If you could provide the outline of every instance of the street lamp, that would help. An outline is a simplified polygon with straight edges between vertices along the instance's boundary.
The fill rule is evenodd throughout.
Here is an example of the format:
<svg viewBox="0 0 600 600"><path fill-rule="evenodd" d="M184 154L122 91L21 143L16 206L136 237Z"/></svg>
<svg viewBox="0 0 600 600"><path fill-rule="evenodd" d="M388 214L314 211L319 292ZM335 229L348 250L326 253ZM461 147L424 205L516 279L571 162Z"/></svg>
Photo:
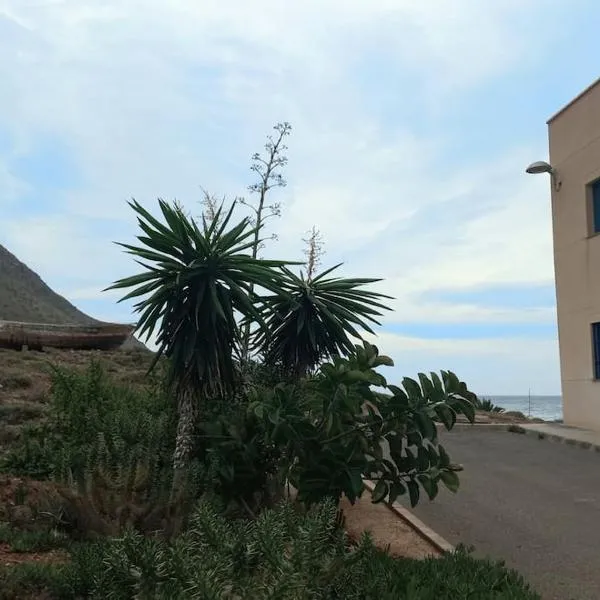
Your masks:
<svg viewBox="0 0 600 600"><path fill-rule="evenodd" d="M562 183L558 177L555 169L548 163L544 161L537 161L530 164L526 169L526 173L531 174L535 174L546 173L550 174L553 185L555 190L558 191L560 188Z"/></svg>

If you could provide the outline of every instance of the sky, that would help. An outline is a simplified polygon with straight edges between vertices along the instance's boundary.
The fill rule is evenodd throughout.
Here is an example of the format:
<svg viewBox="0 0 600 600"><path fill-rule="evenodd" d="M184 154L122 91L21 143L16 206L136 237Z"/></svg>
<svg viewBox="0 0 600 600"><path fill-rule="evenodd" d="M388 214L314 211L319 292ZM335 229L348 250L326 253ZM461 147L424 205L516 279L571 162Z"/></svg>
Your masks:
<svg viewBox="0 0 600 600"><path fill-rule="evenodd" d="M594 0L420 0L253 0L0 0L0 242L42 277L51 287L96 319L135 322L131 306L101 289L138 269L113 241L131 242L138 231L127 201L133 197L155 212L158 198L176 199L193 214L201 214L202 188L220 197L248 196L247 187L254 182L249 157L262 148L275 123L288 120L294 129L287 142L286 188L273 190L271 199L282 204L282 216L269 224L278 237L265 251L270 257L300 260L306 231L316 225L325 242L324 268L343 261L340 274L384 278L375 288L396 298L372 341L396 363L384 373L390 382L424 371L454 370L478 394L560 394L548 177L525 175L526 164L547 158L547 119L597 78L597 35L600 7Z"/></svg>

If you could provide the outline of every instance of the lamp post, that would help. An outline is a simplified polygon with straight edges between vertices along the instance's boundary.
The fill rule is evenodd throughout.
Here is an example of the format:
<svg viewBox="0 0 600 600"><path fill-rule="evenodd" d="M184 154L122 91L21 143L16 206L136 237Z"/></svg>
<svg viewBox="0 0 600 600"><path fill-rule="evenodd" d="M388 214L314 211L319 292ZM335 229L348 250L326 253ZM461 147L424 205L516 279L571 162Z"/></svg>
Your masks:
<svg viewBox="0 0 600 600"><path fill-rule="evenodd" d="M558 177L556 170L548 163L544 161L537 161L530 164L526 169L526 173L531 174L535 174L546 173L550 174L553 186L556 191L560 190L562 182Z"/></svg>

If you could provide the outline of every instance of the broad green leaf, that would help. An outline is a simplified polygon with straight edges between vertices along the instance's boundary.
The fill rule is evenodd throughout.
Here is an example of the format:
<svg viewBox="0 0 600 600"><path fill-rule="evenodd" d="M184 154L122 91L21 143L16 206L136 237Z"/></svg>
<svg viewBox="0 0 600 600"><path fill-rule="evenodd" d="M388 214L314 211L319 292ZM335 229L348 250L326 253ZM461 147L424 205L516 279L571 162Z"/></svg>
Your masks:
<svg viewBox="0 0 600 600"><path fill-rule="evenodd" d="M380 479L377 483L372 493L372 503L376 504L381 502L385 499L389 492L389 487L386 481Z"/></svg>
<svg viewBox="0 0 600 600"><path fill-rule="evenodd" d="M456 415L454 411L448 405L444 403L440 403L435 407L436 413L448 431L452 429L456 421Z"/></svg>
<svg viewBox="0 0 600 600"><path fill-rule="evenodd" d="M419 500L420 492L418 483L414 479L410 479L407 483L411 507L414 508L418 504Z"/></svg>
<svg viewBox="0 0 600 600"><path fill-rule="evenodd" d="M440 392L444 393L444 386L438 374L434 372L430 373L432 383L433 383L434 388Z"/></svg>
<svg viewBox="0 0 600 600"><path fill-rule="evenodd" d="M424 471L428 470L430 465L429 462L429 454L426 448L422 446L419 446L418 451L417 457L418 471Z"/></svg>
<svg viewBox="0 0 600 600"><path fill-rule="evenodd" d="M457 473L453 471L449 470L445 470L440 473L441 479L445 485L451 492L455 493L458 491L460 482Z"/></svg>
<svg viewBox="0 0 600 600"><path fill-rule="evenodd" d="M370 453L375 458L379 460L383 460L383 450L380 444L376 443L371 445L362 435L359 439L364 443L363 448L367 448L365 451Z"/></svg>
<svg viewBox="0 0 600 600"><path fill-rule="evenodd" d="M430 379L422 372L418 373L418 378L425 397L430 398L434 390L434 386Z"/></svg>
<svg viewBox="0 0 600 600"><path fill-rule="evenodd" d="M429 455L429 460L431 467L435 467L439 466L440 458L434 446L430 444L427 448L427 451Z"/></svg>
<svg viewBox="0 0 600 600"><path fill-rule="evenodd" d="M409 400L407 395L404 391L399 388L395 386L387 386L393 394L392 398L390 399L390 403L394 408L399 411L407 409L409 405Z"/></svg>
<svg viewBox="0 0 600 600"><path fill-rule="evenodd" d="M440 460L439 461L439 466L442 468L448 467L450 463L450 458L445 449L440 443L437 447L439 455Z"/></svg>
<svg viewBox="0 0 600 600"><path fill-rule="evenodd" d="M357 370L351 370L345 375L349 380L357 382L369 382L371 378L370 379L369 373Z"/></svg>
<svg viewBox="0 0 600 600"><path fill-rule="evenodd" d="M394 461L397 462L400 460L402 453L403 446L402 437L398 435L390 435L387 439L389 446L391 455Z"/></svg>
<svg viewBox="0 0 600 600"><path fill-rule="evenodd" d="M362 479L362 475L361 471L357 470L347 471L349 480L350 481L352 493L354 498L360 497L364 488L364 484Z"/></svg>
<svg viewBox="0 0 600 600"><path fill-rule="evenodd" d="M434 441L437 439L437 429L435 424L428 415L424 412L418 412L415 413L414 417L415 421L419 428L422 436L426 439Z"/></svg>
<svg viewBox="0 0 600 600"><path fill-rule="evenodd" d="M417 477L423 488L431 501L437 496L438 492L438 486L436 481L432 479L429 475L425 474L421 474L417 476Z"/></svg>
<svg viewBox="0 0 600 600"><path fill-rule="evenodd" d="M448 371L447 374L447 380L446 387L447 391L454 393L459 393L461 385L460 386L460 381L456 375L452 372Z"/></svg>
<svg viewBox="0 0 600 600"><path fill-rule="evenodd" d="M403 386L408 394L409 399L416 401L422 399L422 391L419 384L414 380L408 377L404 377L402 381Z"/></svg>
<svg viewBox="0 0 600 600"><path fill-rule="evenodd" d="M468 400L462 397L458 396L452 399L456 409L457 407L467 418L472 424L475 420L475 408L473 404Z"/></svg>
<svg viewBox="0 0 600 600"><path fill-rule="evenodd" d="M422 441L422 435L418 432L420 431L413 430L407 434L407 441L408 445L412 446L417 445L421 445Z"/></svg>
<svg viewBox="0 0 600 600"><path fill-rule="evenodd" d="M389 498L389 502L390 504L396 501L398 497L404 495L407 490L406 486L402 483L398 481L393 483L390 489Z"/></svg>
<svg viewBox="0 0 600 600"><path fill-rule="evenodd" d="M389 357L384 355L380 355L374 359L371 365L374 369L380 366L386 366L393 367L394 365L394 361Z"/></svg>

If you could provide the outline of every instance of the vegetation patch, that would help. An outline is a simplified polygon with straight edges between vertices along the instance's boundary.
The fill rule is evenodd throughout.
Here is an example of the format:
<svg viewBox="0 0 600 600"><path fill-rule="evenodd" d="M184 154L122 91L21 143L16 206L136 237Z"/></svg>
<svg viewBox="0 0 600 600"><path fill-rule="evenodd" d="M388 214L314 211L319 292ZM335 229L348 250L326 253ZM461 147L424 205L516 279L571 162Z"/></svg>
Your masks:
<svg viewBox="0 0 600 600"><path fill-rule="evenodd" d="M505 409L504 408L494 404L492 400L484 397L480 398L473 394L470 399L474 405L476 409L484 412L495 413L504 413Z"/></svg>
<svg viewBox="0 0 600 600"><path fill-rule="evenodd" d="M270 189L286 184L279 170L288 162L282 153L291 127L284 122L252 162L257 181L249 188L255 200L218 206L209 195L201 223L187 214L179 204L160 200L158 217L132 200L140 231L136 245L121 244L143 270L111 285L135 301L140 336L157 332L158 353L149 356L141 353L27 353L11 386L0 387L0 404L30 407L39 399L40 411L20 420L18 437L1 456L0 507L0 558L12 566L0 566L0 598L209 599L303 599L432 598L537 599L519 576L498 563L477 560L464 550L430 561L399 560L374 545L368 535L350 541L339 508L342 497L353 505L365 493L364 479L376 482L370 498L375 505L406 496L412 505L436 498L442 486L455 493L461 484L457 470L439 439L438 428L453 429L459 417L474 423L473 395L455 373L443 370L389 382L379 370L395 363L360 336L372 332L389 309L389 297L370 288L378 279L341 277L338 265L319 272L321 250L316 229L311 232L306 262L262 259L264 221L279 214L279 205L265 200ZM294 502L284 500L288 485L298 490ZM236 220L240 204L253 215ZM44 371L43 386L31 374L37 369ZM15 354L0 353L0 359L14 363Z"/></svg>
<svg viewBox="0 0 600 600"><path fill-rule="evenodd" d="M187 531L171 543L146 537L129 530L118 540L73 546L69 563L56 565L21 565L0 571L0 590L12 590L13 596L29 589L41 591L49 598L105 597L110 598L151 598L168 600L218 598L260 599L275 598L303 600L315 599L412 598L417 600L469 598L535 600L539 598L525 583L520 576L499 563L474 559L465 548L439 559L414 560L393 558L373 545L367 534L356 544L351 544L340 525L337 507L328 500L305 513L287 502L265 511L256 520L249 522L228 520L208 502L201 502L192 515Z"/></svg>
<svg viewBox="0 0 600 600"><path fill-rule="evenodd" d="M0 386L8 390L25 389L31 387L33 383L33 381L30 375L15 370L13 371L5 372L0 375Z"/></svg>
<svg viewBox="0 0 600 600"><path fill-rule="evenodd" d="M522 434L526 434L526 429L518 425L512 424L507 427L508 431L513 433Z"/></svg>

